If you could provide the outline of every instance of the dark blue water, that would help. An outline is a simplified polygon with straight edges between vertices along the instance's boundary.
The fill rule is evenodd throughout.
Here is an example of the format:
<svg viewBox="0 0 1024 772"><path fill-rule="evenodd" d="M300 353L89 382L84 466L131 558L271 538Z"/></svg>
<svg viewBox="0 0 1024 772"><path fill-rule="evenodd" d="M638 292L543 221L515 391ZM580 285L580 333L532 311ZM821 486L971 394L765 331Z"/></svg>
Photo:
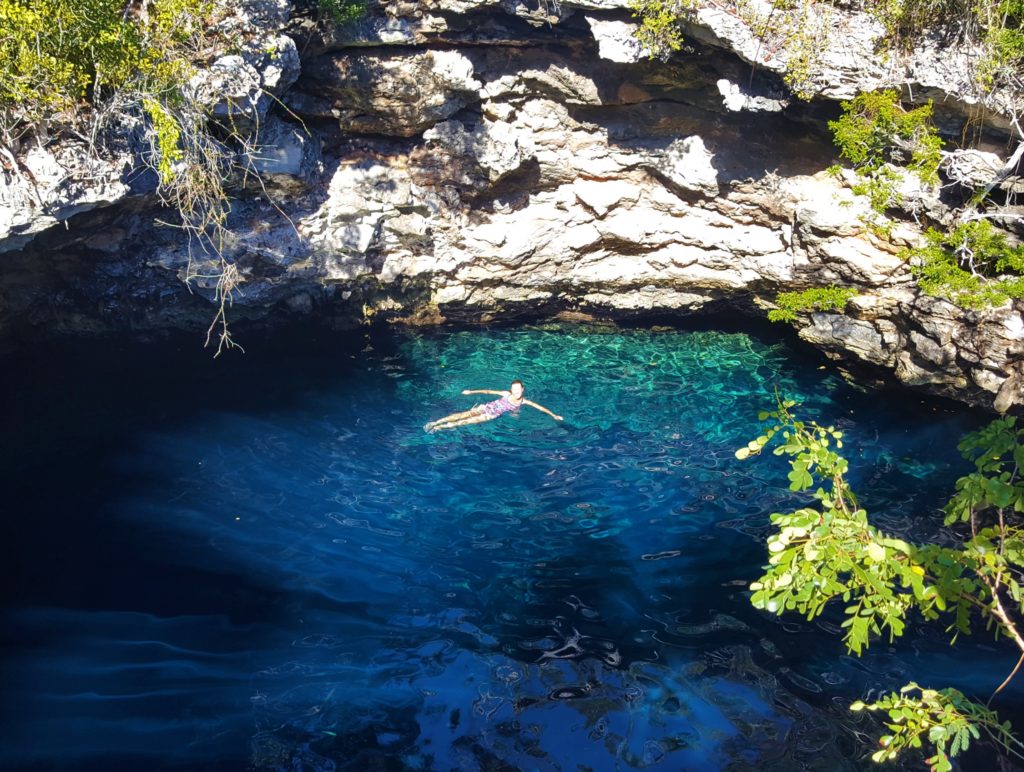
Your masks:
<svg viewBox="0 0 1024 772"><path fill-rule="evenodd" d="M877 524L920 539L940 531L936 511L965 467L953 447L983 417L904 394L855 391L815 357L743 333L549 328L367 338L353 333L307 333L250 341L248 355L210 362L193 342L137 347L112 344L47 351L9 363L5 394L1 765L12 768L151 769L734 769L860 769L869 750L857 737L875 727L845 709L849 701L914 680L986 696L1013 666L1013 653L978 639L951 651L941 631L916 629L893 647L879 642L860 660L844 654L834 622L769 617L751 608L746 587L764 563L768 513L796 505L779 459L737 462L732 451L757 434L756 413L772 404L774 388L803 401L802 415L842 425L855 483ZM532 409L460 431L424 435L424 422L475 404L462 388L503 388L518 376L530 398L567 417L562 426ZM1013 715L1024 699L1016 688L1001 703Z"/></svg>

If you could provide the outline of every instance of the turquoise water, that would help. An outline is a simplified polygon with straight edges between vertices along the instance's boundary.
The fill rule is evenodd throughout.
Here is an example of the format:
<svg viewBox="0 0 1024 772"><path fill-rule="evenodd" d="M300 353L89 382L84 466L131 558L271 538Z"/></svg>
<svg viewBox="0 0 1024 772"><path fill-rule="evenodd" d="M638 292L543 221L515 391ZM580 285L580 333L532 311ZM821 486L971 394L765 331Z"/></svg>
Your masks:
<svg viewBox="0 0 1024 772"><path fill-rule="evenodd" d="M940 631L915 629L895 646L879 643L861 660L843 654L834 617L811 623L756 613L745 589L764 563L768 513L797 504L778 458L738 462L732 452L757 434L756 413L772 404L774 389L803 402L801 415L842 425L857 487L877 523L917 539L939 533L937 509L964 468L953 447L982 417L912 396L854 390L821 360L780 342L736 332L553 327L372 337L306 332L256 342L245 357L210 363L193 343L62 351L13 366L5 391L4 483L9 507L4 526L3 766L90 769L673 769L856 769L866 765L858 734L875 728L844 709L849 701L914 680L986 696L1013 666L1013 653L978 640L952 653ZM527 396L567 418L561 425L533 409L462 430L425 435L422 424L486 398L460 396L462 388L504 388L515 377L526 382ZM1013 716L1024 697L1017 688L1002 704Z"/></svg>

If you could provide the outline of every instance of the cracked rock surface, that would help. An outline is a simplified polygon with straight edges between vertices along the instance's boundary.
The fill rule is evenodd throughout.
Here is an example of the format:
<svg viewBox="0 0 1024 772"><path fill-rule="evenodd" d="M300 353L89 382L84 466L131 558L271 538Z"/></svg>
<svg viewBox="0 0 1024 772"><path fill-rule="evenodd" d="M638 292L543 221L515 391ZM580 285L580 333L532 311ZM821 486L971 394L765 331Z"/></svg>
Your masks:
<svg viewBox="0 0 1024 772"><path fill-rule="evenodd" d="M882 239L863 223L867 204L824 170L836 160L818 105L804 105L790 96L771 61L751 72L752 45L733 19L702 11L692 31L696 49L667 63L649 61L636 46L624 1L592 0L548 5L464 0L387 3L350 28L318 29L279 10L265 13L266 40L279 40L285 25L300 45L277 44L282 57L238 58L247 78L229 79L259 129L257 167L273 185L240 193L232 217L233 237L225 252L242 273L232 312L238 317L315 314L349 325L373 318L415 324L539 318L564 313L611 319L728 309L761 315L778 292L834 284L859 290L844 312L803 313L796 325L802 338L838 358L879 368L908 385L977 405L1005 409L1024 402L1024 326L1019 305L973 313L919 292L898 251L920 239L921 227L909 219ZM93 209L49 221L35 209L14 207L21 220L0 219L0 326L40 325L61 332L157 329L208 324L215 283L185 278L204 265L172 229L155 227L144 199L110 181L64 203ZM929 51L914 53L899 72L880 71L867 52L873 31L866 20L844 15L849 44L825 56L822 96L833 100L913 74L924 93L959 83L927 66ZM919 189L912 192L918 217L940 219L948 212L933 190ZM954 164L965 179L1001 162L992 149ZM942 120L953 125L970 111L969 94L947 93ZM300 71L291 65L290 51L304 51ZM269 91L288 109L262 104ZM21 189L7 186L0 210ZM957 67L957 56L946 56L942 67Z"/></svg>

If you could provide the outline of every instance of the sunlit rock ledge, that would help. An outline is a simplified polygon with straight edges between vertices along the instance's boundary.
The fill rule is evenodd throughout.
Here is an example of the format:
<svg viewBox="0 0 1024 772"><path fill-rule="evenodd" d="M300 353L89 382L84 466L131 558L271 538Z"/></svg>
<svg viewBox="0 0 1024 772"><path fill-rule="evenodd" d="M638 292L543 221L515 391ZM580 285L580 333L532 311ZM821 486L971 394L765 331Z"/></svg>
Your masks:
<svg viewBox="0 0 1024 772"><path fill-rule="evenodd" d="M346 325L379 319L408 325L534 319L568 312L602 318L698 313L711 309L761 314L779 291L833 284L859 289L844 313L807 313L796 323L800 336L834 356L882 368L907 385L989 408L1024 402L1024 326L1017 305L976 313L919 293L897 252L920 239L921 228L910 216L883 240L864 225L865 203L823 170L836 160L824 123L856 89L907 83L914 97L938 96L941 124L958 127L976 101L960 69L969 52L943 53L940 67L928 49L882 68L870 54L874 23L847 13L819 74L821 98L809 104L792 98L778 75L785 63L761 56L741 24L719 11L702 11L690 31L693 50L666 63L648 60L635 42L625 2L540 3L444 1L387 4L350 29L319 31L306 19L287 20L287 3L241 3L238 12L263 46L227 56L247 77L199 79L209 89L222 80L228 101L244 98L261 149L252 163L269 177L270 190L238 190L227 255L242 272L230 313L237 318L316 314ZM155 227L151 192L139 183L129 154L70 184L58 174L31 195L21 176L7 175L0 200L0 324L15 335L33 329L69 333L206 327L213 309L215 260L189 249L177 230ZM917 190L912 197L918 216L941 222L949 213L934 191ZM997 134L1009 124L996 97L987 126ZM259 96L262 88L284 102L286 110ZM75 153L65 147L37 153Z"/></svg>

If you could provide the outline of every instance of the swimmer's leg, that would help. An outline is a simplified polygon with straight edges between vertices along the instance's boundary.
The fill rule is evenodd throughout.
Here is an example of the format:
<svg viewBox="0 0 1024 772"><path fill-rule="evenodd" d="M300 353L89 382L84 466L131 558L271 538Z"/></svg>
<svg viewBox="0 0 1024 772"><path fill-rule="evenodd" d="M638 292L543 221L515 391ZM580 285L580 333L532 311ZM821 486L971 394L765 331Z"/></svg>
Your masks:
<svg viewBox="0 0 1024 772"><path fill-rule="evenodd" d="M486 422L492 420L496 417L486 413L474 413L471 411L467 414L458 414L435 424L432 431L444 429L449 429Z"/></svg>
<svg viewBox="0 0 1024 772"><path fill-rule="evenodd" d="M440 423L447 423L467 419L482 414L482 408L478 406L466 411L452 414L441 419Z"/></svg>
<svg viewBox="0 0 1024 772"><path fill-rule="evenodd" d="M441 428L451 428L448 424L468 419L481 414L481 410L479 406L470 410L452 414L428 423L424 427L424 431L431 432Z"/></svg>

